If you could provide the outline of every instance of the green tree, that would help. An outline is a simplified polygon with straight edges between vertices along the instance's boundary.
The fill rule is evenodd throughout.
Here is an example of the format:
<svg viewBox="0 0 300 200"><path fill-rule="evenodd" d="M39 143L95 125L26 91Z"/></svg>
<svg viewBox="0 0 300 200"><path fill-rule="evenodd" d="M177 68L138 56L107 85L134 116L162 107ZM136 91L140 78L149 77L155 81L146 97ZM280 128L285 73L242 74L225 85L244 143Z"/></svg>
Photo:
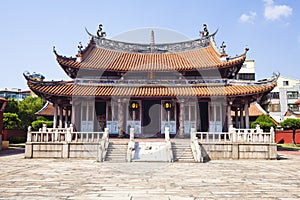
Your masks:
<svg viewBox="0 0 300 200"><path fill-rule="evenodd" d="M282 122L279 124L286 129L293 130L293 134L292 141L293 145L295 145L295 141L296 129L300 129L300 119L288 118L286 119Z"/></svg>
<svg viewBox="0 0 300 200"><path fill-rule="evenodd" d="M20 125L21 121L16 113L3 113L3 119L4 129L11 130L18 129L19 125Z"/></svg>
<svg viewBox="0 0 300 200"><path fill-rule="evenodd" d="M36 131L44 125L42 124L46 124L48 128L49 127L53 127L53 122L52 120L48 120L48 119L42 116L38 116L36 121L34 121L31 123L32 129Z"/></svg>
<svg viewBox="0 0 300 200"><path fill-rule="evenodd" d="M13 99L9 99L9 101L6 106L4 112L7 113L17 113L19 112L18 101L19 100Z"/></svg>
<svg viewBox="0 0 300 200"><path fill-rule="evenodd" d="M35 113L40 110L43 106L44 104L43 100L39 97L28 97L18 103L19 113L18 112L19 117L22 122L20 128L26 130L28 126L30 126L32 122L36 120L37 118L36 114Z"/></svg>
<svg viewBox="0 0 300 200"><path fill-rule="evenodd" d="M269 132L271 127L275 127L275 124L273 120L268 116L264 114L263 114L259 116L255 121L251 123L251 128L255 128L257 124L261 126L259 127L265 131L263 132Z"/></svg>

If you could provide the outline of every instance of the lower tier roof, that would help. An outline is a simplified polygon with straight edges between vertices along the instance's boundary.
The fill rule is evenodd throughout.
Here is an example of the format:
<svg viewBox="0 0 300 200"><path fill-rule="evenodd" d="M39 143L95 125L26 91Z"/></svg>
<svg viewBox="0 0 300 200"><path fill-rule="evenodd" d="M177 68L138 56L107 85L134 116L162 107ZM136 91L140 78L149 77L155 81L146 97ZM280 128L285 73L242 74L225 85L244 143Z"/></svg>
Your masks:
<svg viewBox="0 0 300 200"><path fill-rule="evenodd" d="M82 84L77 84L72 81L68 82L60 81L62 82L40 82L28 80L28 85L32 91L39 95L56 96L83 96L108 97L112 96L131 97L179 97L177 96L186 97L194 97L229 96L247 96L252 95L259 94L271 91L276 85L276 81L265 84L239 84L217 85L170 85L143 85L109 84L100 84L96 85Z"/></svg>

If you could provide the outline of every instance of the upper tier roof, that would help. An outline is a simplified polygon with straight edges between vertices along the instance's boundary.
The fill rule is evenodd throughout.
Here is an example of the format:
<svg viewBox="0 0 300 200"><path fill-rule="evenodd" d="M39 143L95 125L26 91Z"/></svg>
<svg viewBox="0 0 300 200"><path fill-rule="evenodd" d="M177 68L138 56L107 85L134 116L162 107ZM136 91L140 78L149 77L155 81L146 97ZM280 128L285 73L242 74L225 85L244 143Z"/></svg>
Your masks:
<svg viewBox="0 0 300 200"><path fill-rule="evenodd" d="M211 70L229 68L235 68L229 72L235 74L239 70L246 58L246 51L239 56L231 58L224 53L226 52L220 53L214 42L215 33L208 36L193 40L182 42L162 44L139 44L116 41L100 37L92 36L88 46L83 50L79 50L77 57L69 58L60 55L54 50L57 57L57 61L71 78L76 78L78 70L82 69L87 70L116 71L124 72L129 71L184 71L207 70ZM231 74L225 76L230 77L233 75Z"/></svg>

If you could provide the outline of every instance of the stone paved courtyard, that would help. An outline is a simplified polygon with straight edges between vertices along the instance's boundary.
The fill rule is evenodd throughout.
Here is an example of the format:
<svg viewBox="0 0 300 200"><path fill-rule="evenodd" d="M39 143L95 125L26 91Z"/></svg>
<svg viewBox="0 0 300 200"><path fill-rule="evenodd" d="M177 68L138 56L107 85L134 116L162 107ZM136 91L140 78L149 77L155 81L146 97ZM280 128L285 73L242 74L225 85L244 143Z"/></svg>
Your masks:
<svg viewBox="0 0 300 200"><path fill-rule="evenodd" d="M281 160L217 160L204 163L99 163L94 160L68 159L67 160L57 159L24 159L22 153L16 151L9 154L1 152L0 155L1 171L0 178L0 199L111 199L124 199L128 200L145 199L172 199L184 200L203 199L300 199L300 155L280 154Z"/></svg>

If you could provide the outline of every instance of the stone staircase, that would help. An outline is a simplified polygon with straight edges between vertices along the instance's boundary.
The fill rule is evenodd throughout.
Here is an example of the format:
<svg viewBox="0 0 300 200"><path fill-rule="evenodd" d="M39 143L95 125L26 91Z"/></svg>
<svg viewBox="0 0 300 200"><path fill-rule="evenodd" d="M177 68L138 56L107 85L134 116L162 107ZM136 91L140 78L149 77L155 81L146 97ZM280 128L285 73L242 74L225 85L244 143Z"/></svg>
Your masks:
<svg viewBox="0 0 300 200"><path fill-rule="evenodd" d="M172 147L174 161L177 162L195 162L192 151L189 141L175 141L171 143Z"/></svg>
<svg viewBox="0 0 300 200"><path fill-rule="evenodd" d="M127 146L129 145L125 143L121 143L109 142L108 148L107 151L105 158L105 161L114 162L126 162Z"/></svg>

